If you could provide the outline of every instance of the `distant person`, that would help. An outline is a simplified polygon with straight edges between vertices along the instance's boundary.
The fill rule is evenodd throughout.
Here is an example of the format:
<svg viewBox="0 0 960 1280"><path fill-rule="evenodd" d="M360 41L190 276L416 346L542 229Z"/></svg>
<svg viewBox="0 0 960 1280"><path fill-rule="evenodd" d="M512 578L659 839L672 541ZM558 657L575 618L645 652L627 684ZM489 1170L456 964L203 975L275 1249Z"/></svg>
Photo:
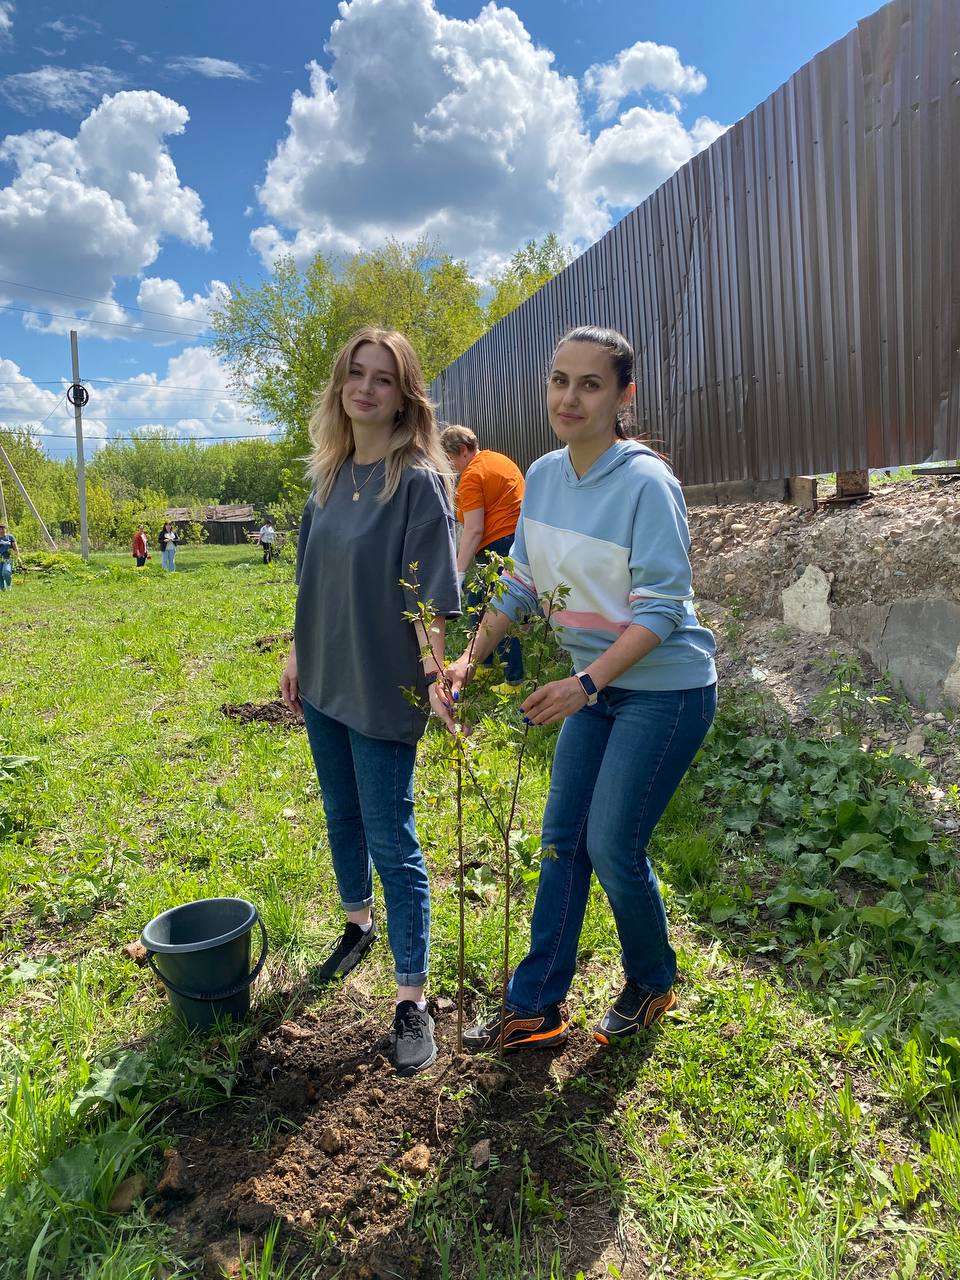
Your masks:
<svg viewBox="0 0 960 1280"><path fill-rule="evenodd" d="M271 563L274 556L274 552L276 533L271 517L267 515L259 531L259 542L263 552L263 561L265 565Z"/></svg>
<svg viewBox="0 0 960 1280"><path fill-rule="evenodd" d="M13 558L15 555L18 563L22 567L17 540L13 534L9 532L4 524L0 524L0 591L12 590Z"/></svg>
<svg viewBox="0 0 960 1280"><path fill-rule="evenodd" d="M148 549L147 538L144 526L140 524L133 539L131 553L135 560L138 568L143 567L149 557Z"/></svg>
<svg viewBox="0 0 960 1280"><path fill-rule="evenodd" d="M171 572L175 571L175 556L178 539L176 528L172 522L166 521L163 526L158 539L161 552L162 567Z"/></svg>
<svg viewBox="0 0 960 1280"><path fill-rule="evenodd" d="M452 730L454 723L437 683L443 664L446 618L460 613L449 485L451 481L419 361L410 341L395 331L365 327L342 347L309 423L313 449L308 471L312 490L300 525L296 566L297 595L294 636L280 684L284 702L305 724L320 786L333 868L346 921L344 931L316 975L323 982L346 976L361 960L375 939L373 869L379 873L397 987L391 1051L398 1075L412 1075L435 1061L434 1024L424 997L429 958L430 886L414 816L414 768L429 709ZM416 610L417 598L433 601L436 617L428 640L422 625L403 616ZM402 585L415 572L420 585L417 594ZM345 1055L352 1026L347 1022L343 1034Z"/></svg>
<svg viewBox="0 0 960 1280"><path fill-rule="evenodd" d="M524 490L524 475L509 457L491 450L479 449L477 437L471 429L461 425L451 425L441 433L441 443L459 477L456 499L456 519L464 526L456 561L461 585L475 557L481 563L486 563L491 554L509 556L516 531ZM525 678L520 640L512 635L498 644L497 653L504 668L505 682L495 687L498 691L507 692L518 689ZM483 592L469 592L467 598L468 607L476 607L483 599ZM482 665L481 670L492 671L492 653Z"/></svg>

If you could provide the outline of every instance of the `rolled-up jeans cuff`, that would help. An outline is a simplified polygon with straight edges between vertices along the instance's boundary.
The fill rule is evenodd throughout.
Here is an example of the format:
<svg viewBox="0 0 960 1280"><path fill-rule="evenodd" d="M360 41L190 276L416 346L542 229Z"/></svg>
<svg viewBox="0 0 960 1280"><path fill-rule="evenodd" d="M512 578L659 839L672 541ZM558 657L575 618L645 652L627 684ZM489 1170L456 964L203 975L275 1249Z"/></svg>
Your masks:
<svg viewBox="0 0 960 1280"><path fill-rule="evenodd" d="M374 899L372 895L363 900L355 902L341 902L342 909L346 912L357 912L373 906Z"/></svg>
<svg viewBox="0 0 960 1280"><path fill-rule="evenodd" d="M395 979L397 986L408 986L417 987L425 985L427 978L427 972L423 971L418 973L407 973L395 972Z"/></svg>

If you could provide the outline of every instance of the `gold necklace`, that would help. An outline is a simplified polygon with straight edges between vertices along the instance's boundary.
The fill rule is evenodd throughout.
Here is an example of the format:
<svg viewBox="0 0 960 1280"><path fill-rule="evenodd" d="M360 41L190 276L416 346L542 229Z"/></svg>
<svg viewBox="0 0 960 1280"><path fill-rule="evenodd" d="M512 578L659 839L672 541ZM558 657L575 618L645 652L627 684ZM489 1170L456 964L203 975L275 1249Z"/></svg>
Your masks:
<svg viewBox="0 0 960 1280"><path fill-rule="evenodd" d="M355 476L353 458L351 455L351 477L354 489L352 497L352 502L357 502L360 496L360 492L375 473L375 466L358 487ZM384 461L381 458L378 463Z"/></svg>

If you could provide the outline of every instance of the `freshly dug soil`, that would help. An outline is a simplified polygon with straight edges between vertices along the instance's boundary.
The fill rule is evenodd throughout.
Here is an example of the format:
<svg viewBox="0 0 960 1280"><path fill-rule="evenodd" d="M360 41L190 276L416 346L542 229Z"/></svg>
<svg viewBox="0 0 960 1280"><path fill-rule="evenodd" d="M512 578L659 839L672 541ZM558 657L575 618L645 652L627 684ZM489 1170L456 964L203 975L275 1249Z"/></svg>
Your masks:
<svg viewBox="0 0 960 1280"><path fill-rule="evenodd" d="M244 723L260 721L285 727L300 727L302 722L289 711L282 701L276 700L264 703L222 704L221 711L224 715Z"/></svg>
<svg viewBox="0 0 960 1280"><path fill-rule="evenodd" d="M410 1222L411 1189L426 1178L434 1182L444 1163L456 1168L458 1148L469 1172L455 1207L447 1203L443 1214L472 1217L483 1236L510 1238L521 1208L525 1161L527 1184L548 1201L552 1190L566 1201L557 1243L586 1277L608 1276L609 1261L625 1276L645 1275L638 1250L617 1233L617 1210L598 1193L570 1188L586 1178L571 1152L564 1125L588 1116L594 1125L615 1110L619 1093L628 1089L642 1057L653 1050L655 1035L629 1053L604 1052L586 1031L573 1030L567 1045L555 1051L514 1054L504 1060L455 1052L456 1012L436 1013L439 1056L435 1065L417 1077L399 1080L389 1063L385 1035L392 1006L371 1002L349 985L320 1015L309 1010L267 1031L244 1060L238 1089L244 1096L197 1115L175 1110L165 1125L171 1141L158 1209L176 1231L182 1252L198 1258L198 1275L221 1278L225 1257L239 1257L238 1236L262 1237L275 1219L282 1223L278 1252L288 1249L290 1262L310 1259L309 1275L359 1280L434 1280L441 1275L436 1253ZM552 1107L549 1122L534 1116Z"/></svg>
<svg viewBox="0 0 960 1280"><path fill-rule="evenodd" d="M275 635L271 634L260 637L253 641L253 647L261 652L269 652L279 645L289 645L293 638L293 631L286 631Z"/></svg>

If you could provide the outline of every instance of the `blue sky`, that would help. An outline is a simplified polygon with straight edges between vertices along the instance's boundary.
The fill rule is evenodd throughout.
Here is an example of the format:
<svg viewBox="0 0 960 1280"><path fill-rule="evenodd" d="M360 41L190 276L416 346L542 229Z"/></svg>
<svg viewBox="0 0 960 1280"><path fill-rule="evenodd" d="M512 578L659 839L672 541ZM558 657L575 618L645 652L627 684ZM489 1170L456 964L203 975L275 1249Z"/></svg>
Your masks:
<svg viewBox="0 0 960 1280"><path fill-rule="evenodd" d="M263 279L277 253L351 252L396 237L434 236L485 278L523 242L553 230L581 249L875 6L867 0L808 0L804 6L749 0L521 0L500 7L471 0L228 0L168 0L147 5L123 0L0 0L0 425L42 424L45 446L60 458L72 447L72 415L60 401L70 365L68 329L80 331L81 371L93 394L85 419L90 441L159 425L201 439L261 434L268 428L250 421L208 345L210 303L230 281Z"/></svg>

